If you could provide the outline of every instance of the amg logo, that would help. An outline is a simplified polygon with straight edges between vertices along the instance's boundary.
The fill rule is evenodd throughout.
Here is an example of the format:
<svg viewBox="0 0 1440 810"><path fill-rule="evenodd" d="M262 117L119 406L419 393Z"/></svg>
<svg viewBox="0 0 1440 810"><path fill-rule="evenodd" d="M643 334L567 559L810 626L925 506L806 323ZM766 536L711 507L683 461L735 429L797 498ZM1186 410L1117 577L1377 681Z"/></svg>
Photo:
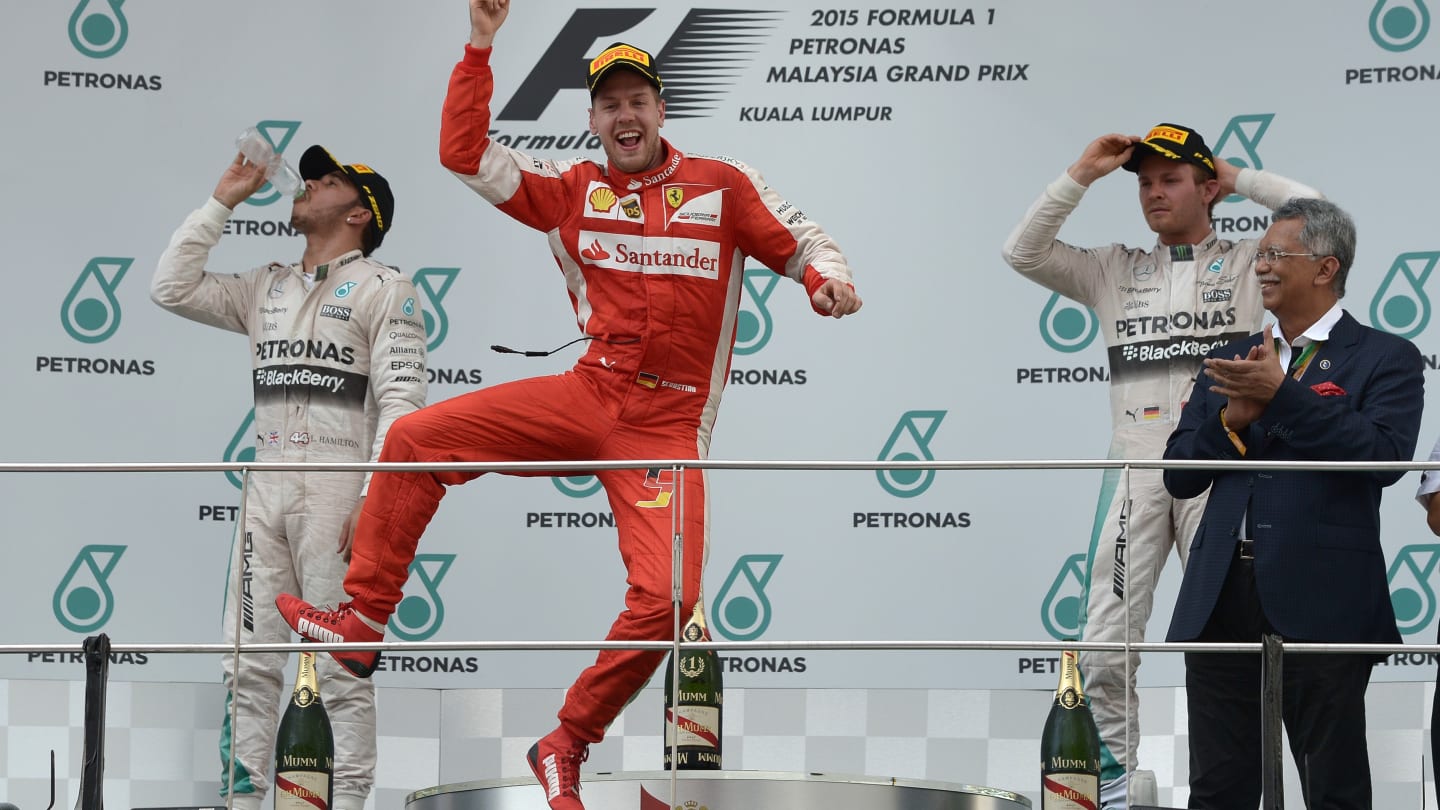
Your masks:
<svg viewBox="0 0 1440 810"><path fill-rule="evenodd" d="M252 560L254 553L254 545L252 532L247 531L244 538L242 553L242 578L241 609L243 626L246 631L253 632L254 628L254 599L252 591L253 574L252 569Z"/></svg>
<svg viewBox="0 0 1440 810"><path fill-rule="evenodd" d="M1213 303L1226 302L1231 300L1232 290L1228 288L1222 289L1207 290L1203 292L1202 297L1203 302L1208 303Z"/></svg>
<svg viewBox="0 0 1440 810"><path fill-rule="evenodd" d="M327 304L320 306L319 315L323 317L327 317L346 321L350 320L352 310L350 308Z"/></svg>

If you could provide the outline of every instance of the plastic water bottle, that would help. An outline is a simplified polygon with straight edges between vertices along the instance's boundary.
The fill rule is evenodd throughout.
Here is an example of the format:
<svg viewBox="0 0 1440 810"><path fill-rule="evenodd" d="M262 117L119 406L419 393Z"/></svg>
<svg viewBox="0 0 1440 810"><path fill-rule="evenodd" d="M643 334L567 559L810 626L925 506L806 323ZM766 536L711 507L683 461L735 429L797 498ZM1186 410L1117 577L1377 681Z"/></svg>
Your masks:
<svg viewBox="0 0 1440 810"><path fill-rule="evenodd" d="M304 194L304 184L297 172L274 149L270 143L257 128L252 126L243 131L236 139L236 145L240 152L251 162L265 167L265 177L277 191L285 197L295 199Z"/></svg>

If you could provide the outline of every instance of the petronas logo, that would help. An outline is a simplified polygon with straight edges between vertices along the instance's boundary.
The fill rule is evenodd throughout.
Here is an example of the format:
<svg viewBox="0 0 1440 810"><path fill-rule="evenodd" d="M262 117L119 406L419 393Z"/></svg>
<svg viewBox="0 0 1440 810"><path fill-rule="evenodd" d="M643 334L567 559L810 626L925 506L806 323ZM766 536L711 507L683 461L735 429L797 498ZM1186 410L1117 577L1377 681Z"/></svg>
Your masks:
<svg viewBox="0 0 1440 810"><path fill-rule="evenodd" d="M133 262L133 258L97 257L90 260L70 289L62 303L61 318L63 328L74 340L91 344L104 342L118 330L121 319L121 306L114 292Z"/></svg>
<svg viewBox="0 0 1440 810"><path fill-rule="evenodd" d="M1086 553L1077 553L1066 559L1048 591L1041 608L1042 624L1049 635L1056 640L1075 639L1079 637L1084 609L1085 573Z"/></svg>
<svg viewBox="0 0 1440 810"><path fill-rule="evenodd" d="M283 154L301 125L301 121L279 120L261 120L256 123L257 130L271 145L277 154ZM255 206L268 206L280 200L284 196L268 181L256 191L246 202Z"/></svg>
<svg viewBox="0 0 1440 810"><path fill-rule="evenodd" d="M98 59L107 58L117 53L123 48L128 37L128 21L121 9L124 0L80 0L69 18L68 32L71 43L81 54Z"/></svg>
<svg viewBox="0 0 1440 810"><path fill-rule="evenodd" d="M1416 337L1427 327L1432 310L1424 287L1440 259L1440 251L1419 251L1403 253L1397 256L1371 302L1370 317L1372 327L1409 339Z"/></svg>
<svg viewBox="0 0 1440 810"><path fill-rule="evenodd" d="M52 607L56 618L66 629L79 633L88 633L103 627L111 617L115 604L115 599L107 580L128 547L117 545L86 545L78 554L55 590Z"/></svg>
<svg viewBox="0 0 1440 810"><path fill-rule="evenodd" d="M930 444L947 412L942 410L915 410L903 414L891 433L880 453L878 460L908 462L934 459ZM876 474L882 488L892 495L903 498L917 497L932 485L936 470L912 469L879 469Z"/></svg>
<svg viewBox="0 0 1440 810"><path fill-rule="evenodd" d="M740 356L752 355L762 350L768 343L773 335L774 323L767 306L768 299L780 280L780 276L765 268L748 268L744 271L743 282L745 294L742 298L737 315L734 348L734 354Z"/></svg>
<svg viewBox="0 0 1440 810"><path fill-rule="evenodd" d="M1099 320L1090 309L1053 292L1040 316L1040 333L1045 342L1056 351L1067 353L1079 352L1091 344L1099 332Z"/></svg>
<svg viewBox="0 0 1440 810"><path fill-rule="evenodd" d="M602 484L595 474L561 477L551 477L552 481L557 490L571 498L585 498L593 495L602 489Z"/></svg>
<svg viewBox="0 0 1440 810"><path fill-rule="evenodd" d="M784 555L775 554L754 554L740 556L718 592L711 609L713 624L717 632L729 640L750 641L759 638L768 627L772 619L772 609L765 588Z"/></svg>
<svg viewBox="0 0 1440 810"><path fill-rule="evenodd" d="M1231 119L1217 140L1214 151L1217 160L1226 160L1233 165L1243 168L1262 169L1264 164L1257 150L1260 142L1274 118L1274 114L1252 114L1235 116ZM1225 198L1225 202L1236 202L1246 199L1240 194L1231 194Z"/></svg>
<svg viewBox="0 0 1440 810"><path fill-rule="evenodd" d="M256 460L256 446L262 438L255 433L254 408L252 408L241 422L226 448L222 460L226 462L248 463ZM226 471L225 476L235 488L242 489L242 476L240 471ZM280 439L277 433L275 441L278 446Z"/></svg>
<svg viewBox="0 0 1440 810"><path fill-rule="evenodd" d="M406 641L421 641L431 638L442 627L445 612L444 603L439 592L439 586L456 558L455 554L418 554L409 566L409 575L403 597L389 621L388 628L396 637Z"/></svg>
<svg viewBox="0 0 1440 810"><path fill-rule="evenodd" d="M448 317L442 302L461 269L457 267L426 267L418 269L414 274L413 282L424 299L424 320L427 342L427 351L434 351L442 345L448 333Z"/></svg>
<svg viewBox="0 0 1440 810"><path fill-rule="evenodd" d="M1402 634L1411 635L1428 630L1436 614L1436 595L1431 585L1431 579L1440 559L1440 544L1416 544L1402 548L1392 562L1387 575L1391 600L1398 628Z"/></svg>
<svg viewBox="0 0 1440 810"><path fill-rule="evenodd" d="M1372 10L1369 19L1369 28L1372 39L1379 47L1392 52L1408 51L1421 43L1427 35L1430 22L1430 15L1424 0L1378 0Z"/></svg>

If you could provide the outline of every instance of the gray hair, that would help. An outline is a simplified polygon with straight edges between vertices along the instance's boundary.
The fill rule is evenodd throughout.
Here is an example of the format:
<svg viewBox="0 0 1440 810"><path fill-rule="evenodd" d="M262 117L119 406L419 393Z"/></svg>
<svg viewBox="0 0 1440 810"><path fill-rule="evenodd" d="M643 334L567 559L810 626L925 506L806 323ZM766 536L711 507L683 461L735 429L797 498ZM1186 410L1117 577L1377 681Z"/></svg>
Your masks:
<svg viewBox="0 0 1440 810"><path fill-rule="evenodd" d="M1301 218L1304 222L1298 238L1305 251L1322 256L1334 256L1339 263L1339 268L1334 278L1333 287L1337 297L1344 297L1346 280L1354 259L1356 240L1356 229L1353 219L1342 209L1325 199L1313 198L1295 198L1288 201L1272 212L1271 222Z"/></svg>

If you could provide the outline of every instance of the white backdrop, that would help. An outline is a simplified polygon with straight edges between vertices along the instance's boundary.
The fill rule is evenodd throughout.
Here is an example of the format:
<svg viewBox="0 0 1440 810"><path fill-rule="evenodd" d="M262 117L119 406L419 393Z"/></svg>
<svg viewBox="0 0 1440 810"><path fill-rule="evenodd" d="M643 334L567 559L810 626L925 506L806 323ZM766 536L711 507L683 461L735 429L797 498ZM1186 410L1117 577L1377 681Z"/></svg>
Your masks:
<svg viewBox="0 0 1440 810"><path fill-rule="evenodd" d="M1009 271L999 246L1027 206L1094 136L1173 120L1201 129L1219 155L1314 184L1356 216L1361 246L1344 305L1361 320L1413 338L1434 368L1440 337L1428 303L1440 241L1434 232L1434 65L1440 44L1419 4L1346 2L1317 15L1313 2L1179 4L1037 0L984 7L710 2L735 14L703 14L685 3L516 2L495 49L497 135L551 158L587 151L581 59L620 38L668 55L698 44L722 70L705 86L672 71L666 136L683 150L733 155L749 163L835 237L850 258L865 311L838 324L813 316L799 288L762 269L748 277L735 371L711 451L714 459L1099 458L1109 440L1102 323ZM170 0L9 3L0 41L6 160L0 161L0 232L14 260L0 372L8 382L2 458L12 461L211 461L246 457L250 401L245 340L171 316L148 302L148 279L171 232L212 190L241 128L258 123L292 160L312 142L385 173L396 192L396 225L377 257L415 276L431 320L432 401L498 382L567 369L581 347L542 360L493 355L489 344L548 349L576 336L575 321L543 237L498 214L437 164L437 125L447 77L469 33L464 2L221 3ZM720 639L1055 639L1071 633L1100 473L713 473L712 551L705 583ZM7 475L0 490L9 643L72 642L102 630L118 643L215 641L238 489L221 475ZM591 481L491 477L451 492L431 526L390 639L599 639L622 604L623 574L603 495L585 494ZM1049 655L770 653L737 658L732 686L992 688L1052 686ZM390 656L378 682L396 686L564 686L590 654L475 655ZM1393 590L1408 640L1434 639L1437 546L1411 499L1418 473L1391 489L1383 511ZM300 238L285 235L289 207L266 189L239 209L211 267L233 271L300 256ZM1074 244L1153 243L1136 206L1132 174L1100 180L1061 234ZM117 660L112 678L209 681L218 671L210 655ZM1224 237L1258 236L1268 223L1264 209L1242 200L1218 207L1216 227ZM76 664L14 655L0 660L0 678L80 678ZM1173 564L1162 581L1150 636L1162 638L1180 576ZM1153 686L1179 683L1180 657L1151 655L1141 677ZM1377 669L1378 679L1433 678L1424 660ZM1421 458L1440 429L1434 414L1426 417Z"/></svg>

